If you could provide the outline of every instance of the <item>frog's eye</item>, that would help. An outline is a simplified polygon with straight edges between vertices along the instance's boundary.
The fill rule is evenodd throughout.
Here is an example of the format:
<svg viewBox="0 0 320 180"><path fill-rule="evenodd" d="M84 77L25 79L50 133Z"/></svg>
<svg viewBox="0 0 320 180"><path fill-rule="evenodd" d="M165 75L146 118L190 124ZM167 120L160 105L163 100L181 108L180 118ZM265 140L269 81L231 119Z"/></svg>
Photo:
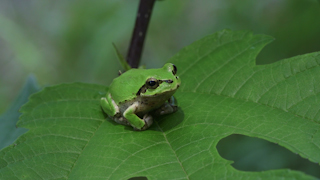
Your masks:
<svg viewBox="0 0 320 180"><path fill-rule="evenodd" d="M173 69L172 71L173 75L176 75L177 71L177 67L173 64L172 63Z"/></svg>
<svg viewBox="0 0 320 180"><path fill-rule="evenodd" d="M159 85L159 83L157 79L153 78L149 78L146 82L146 85L148 89L154 89L158 87Z"/></svg>

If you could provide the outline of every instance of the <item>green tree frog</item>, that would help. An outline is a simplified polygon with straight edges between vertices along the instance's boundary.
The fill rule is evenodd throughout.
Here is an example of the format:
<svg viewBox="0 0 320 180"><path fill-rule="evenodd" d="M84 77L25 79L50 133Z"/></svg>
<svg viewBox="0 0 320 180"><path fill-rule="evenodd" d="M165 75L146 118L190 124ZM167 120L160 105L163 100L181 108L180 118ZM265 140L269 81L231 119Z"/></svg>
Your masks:
<svg viewBox="0 0 320 180"><path fill-rule="evenodd" d="M176 75L177 69L175 65L167 62L162 68L156 69L130 69L113 80L105 97L101 97L101 106L103 110L111 119L120 124L131 126L136 130L145 130L152 125L153 121L152 115L162 115L172 113L177 111L177 105L173 95L179 87L181 83L180 78Z"/></svg>

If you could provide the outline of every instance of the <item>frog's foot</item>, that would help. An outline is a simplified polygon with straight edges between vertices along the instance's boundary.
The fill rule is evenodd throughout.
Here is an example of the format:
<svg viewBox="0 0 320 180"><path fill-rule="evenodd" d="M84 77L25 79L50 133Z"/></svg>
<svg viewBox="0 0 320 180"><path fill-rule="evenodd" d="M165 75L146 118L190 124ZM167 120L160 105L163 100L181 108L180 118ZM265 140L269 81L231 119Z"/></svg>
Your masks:
<svg viewBox="0 0 320 180"><path fill-rule="evenodd" d="M164 115L172 113L177 111L178 107L175 105L170 104L168 103L164 103L160 108L154 111L154 114L157 115Z"/></svg>
<svg viewBox="0 0 320 180"><path fill-rule="evenodd" d="M134 129L137 130L144 130L151 126L153 121L152 118L152 116L147 114L145 115L144 116L142 120L139 116L138 116L135 114L138 106L138 102L136 102L129 106L123 114L123 115Z"/></svg>
<svg viewBox="0 0 320 180"><path fill-rule="evenodd" d="M148 129L153 123L153 117L151 115L147 114L145 114L143 118L143 120L145 123L145 125L140 129L134 128L134 130L136 130L140 131Z"/></svg>
<svg viewBox="0 0 320 180"><path fill-rule="evenodd" d="M116 104L112 98L110 93L106 96L108 97L102 97L100 101L101 106L103 110L106 114L110 116L114 116L120 112L119 108Z"/></svg>

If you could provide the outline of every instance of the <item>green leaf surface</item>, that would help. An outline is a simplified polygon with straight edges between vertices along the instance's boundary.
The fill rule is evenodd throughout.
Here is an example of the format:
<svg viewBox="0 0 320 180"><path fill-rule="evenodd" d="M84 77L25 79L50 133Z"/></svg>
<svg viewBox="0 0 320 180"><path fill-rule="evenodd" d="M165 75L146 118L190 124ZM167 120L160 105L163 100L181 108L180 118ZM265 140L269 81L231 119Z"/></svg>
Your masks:
<svg viewBox="0 0 320 180"><path fill-rule="evenodd" d="M29 76L27 79L26 84L25 84L17 98L6 112L0 116L0 149L1 149L13 143L20 135L24 134L27 130L28 129L21 128L17 128L16 125L17 122L21 113L18 112L21 106L27 102L30 95L40 90L39 86L37 84L36 80L33 76Z"/></svg>
<svg viewBox="0 0 320 180"><path fill-rule="evenodd" d="M234 169L229 161L222 158L217 151L216 146L220 139L233 134L241 134L264 139L278 144L316 163L320 163L319 100L320 83L319 52L291 58L268 65L255 66L255 59L260 50L273 39L264 35L256 35L242 31L221 31L200 40L183 49L169 61L178 66L178 72L183 84L176 94L180 108L176 113L158 118L154 125L146 131L140 132L133 131L132 128L119 125L106 118L99 105L99 99L108 91L105 86L78 83L49 87L31 97L30 101L21 109L22 114L18 126L30 129L12 145L0 151L0 179L127 179L133 177L146 177L150 179L316 179L301 172L286 169L257 172L245 172Z"/></svg>

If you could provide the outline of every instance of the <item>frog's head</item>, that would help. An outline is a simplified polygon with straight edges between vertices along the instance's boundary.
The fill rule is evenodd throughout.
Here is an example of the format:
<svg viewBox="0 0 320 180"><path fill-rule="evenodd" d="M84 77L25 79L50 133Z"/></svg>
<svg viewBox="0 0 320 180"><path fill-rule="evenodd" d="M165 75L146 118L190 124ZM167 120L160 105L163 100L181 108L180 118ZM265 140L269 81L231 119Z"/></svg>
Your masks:
<svg viewBox="0 0 320 180"><path fill-rule="evenodd" d="M179 87L181 83L180 79L177 75L177 68L174 64L170 63L168 63L163 66L163 68L157 69L153 69L149 70L147 77L146 75L146 80L144 86L140 88L139 92L136 94L146 97L162 95L167 94L165 95L171 96Z"/></svg>

